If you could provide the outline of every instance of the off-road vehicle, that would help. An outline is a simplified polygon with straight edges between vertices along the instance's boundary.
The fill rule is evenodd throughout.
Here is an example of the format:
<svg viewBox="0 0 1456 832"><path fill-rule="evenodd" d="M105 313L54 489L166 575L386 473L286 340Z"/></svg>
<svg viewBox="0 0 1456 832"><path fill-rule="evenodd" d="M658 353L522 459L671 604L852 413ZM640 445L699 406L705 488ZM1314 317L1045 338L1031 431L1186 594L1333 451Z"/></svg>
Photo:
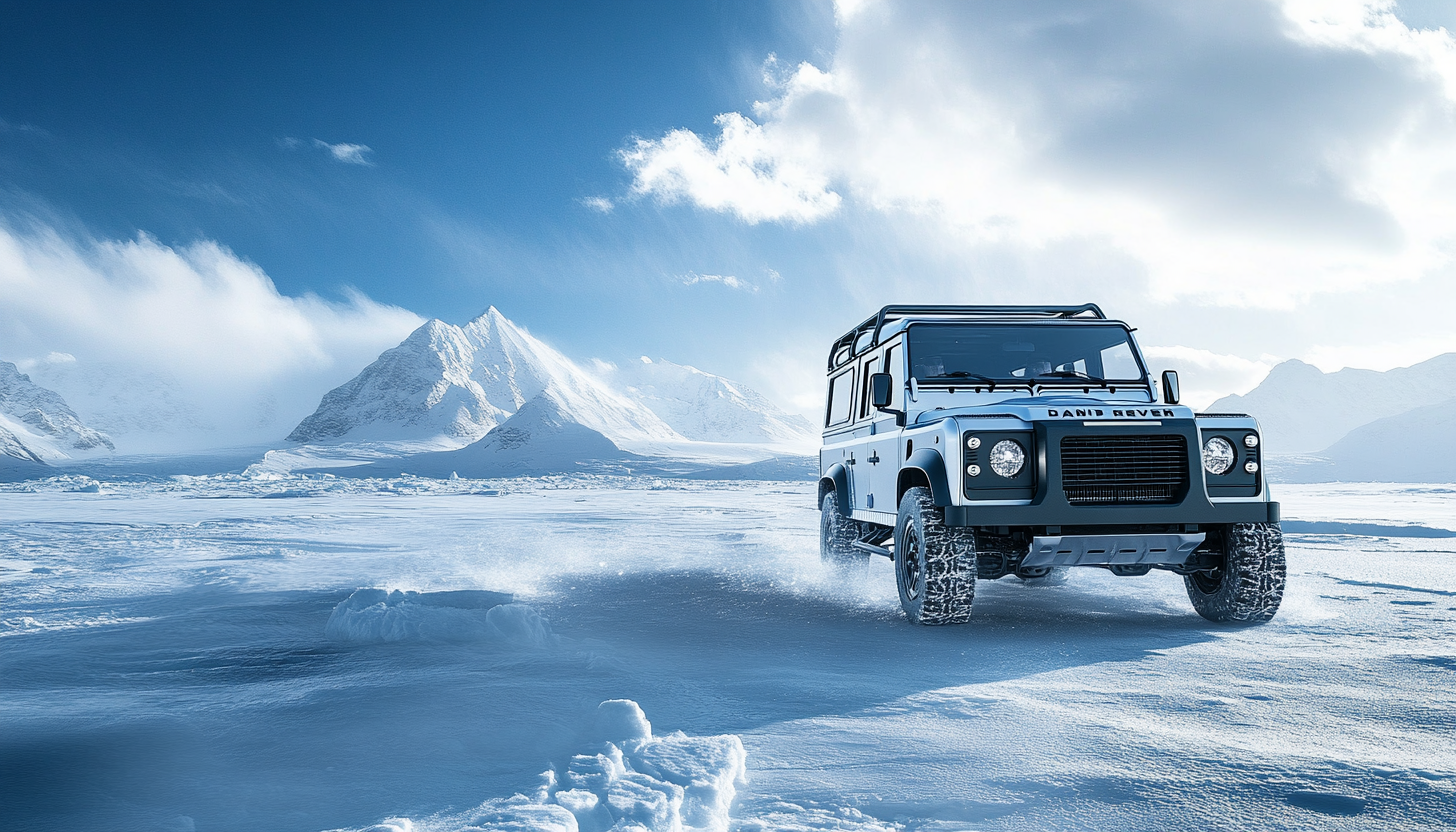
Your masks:
<svg viewBox="0 0 1456 832"><path fill-rule="evenodd" d="M1160 397L1129 327L1088 304L1081 306L887 306L836 341L830 351L819 487L822 557L842 566L880 554L893 560L902 607L911 622L932 625L967 622L978 580L1056 581L1072 566L1102 567L1119 576L1140 576L1158 568L1180 574L1196 612L1215 622L1260 623L1276 614L1286 581L1278 503L1270 501L1262 467L1258 422L1244 414L1196 413L1180 404L1176 372L1162 372Z"/></svg>

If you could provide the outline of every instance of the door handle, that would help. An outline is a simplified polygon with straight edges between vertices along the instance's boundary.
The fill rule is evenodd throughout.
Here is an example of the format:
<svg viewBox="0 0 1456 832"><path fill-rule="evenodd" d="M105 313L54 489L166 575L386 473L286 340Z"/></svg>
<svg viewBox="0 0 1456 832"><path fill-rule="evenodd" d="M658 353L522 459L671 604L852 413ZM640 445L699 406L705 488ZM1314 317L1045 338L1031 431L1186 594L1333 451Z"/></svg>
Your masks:
<svg viewBox="0 0 1456 832"><path fill-rule="evenodd" d="M868 458L867 462L868 461L873 465L877 465L880 460L876 451L874 456Z"/></svg>

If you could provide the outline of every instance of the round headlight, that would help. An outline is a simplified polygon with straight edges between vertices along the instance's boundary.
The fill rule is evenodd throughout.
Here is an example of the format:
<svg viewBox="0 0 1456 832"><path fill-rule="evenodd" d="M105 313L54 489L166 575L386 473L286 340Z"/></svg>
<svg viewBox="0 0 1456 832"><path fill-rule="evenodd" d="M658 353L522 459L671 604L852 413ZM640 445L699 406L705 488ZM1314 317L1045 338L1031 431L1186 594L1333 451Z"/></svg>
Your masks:
<svg viewBox="0 0 1456 832"><path fill-rule="evenodd" d="M1025 464L1025 452L1021 445L1013 440L1007 439L996 443L991 450L989 456L989 464L993 471L1000 476L1008 478L1016 476L1023 468Z"/></svg>
<svg viewBox="0 0 1456 832"><path fill-rule="evenodd" d="M1216 475L1224 474L1231 469L1235 461L1235 453L1232 444L1223 437L1216 436L1210 438L1204 443L1202 453L1203 466L1208 473Z"/></svg>

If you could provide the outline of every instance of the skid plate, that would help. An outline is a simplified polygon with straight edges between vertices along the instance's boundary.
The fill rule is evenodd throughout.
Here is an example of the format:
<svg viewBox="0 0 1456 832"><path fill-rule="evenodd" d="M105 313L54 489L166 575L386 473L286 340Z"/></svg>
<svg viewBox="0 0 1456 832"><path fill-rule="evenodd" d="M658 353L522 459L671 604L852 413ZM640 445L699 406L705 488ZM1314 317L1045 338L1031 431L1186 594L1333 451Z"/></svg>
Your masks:
<svg viewBox="0 0 1456 832"><path fill-rule="evenodd" d="M1143 564L1182 565L1204 540L1205 533L1181 534L1070 535L1034 537L1028 553L1022 562L1022 567L1049 566Z"/></svg>

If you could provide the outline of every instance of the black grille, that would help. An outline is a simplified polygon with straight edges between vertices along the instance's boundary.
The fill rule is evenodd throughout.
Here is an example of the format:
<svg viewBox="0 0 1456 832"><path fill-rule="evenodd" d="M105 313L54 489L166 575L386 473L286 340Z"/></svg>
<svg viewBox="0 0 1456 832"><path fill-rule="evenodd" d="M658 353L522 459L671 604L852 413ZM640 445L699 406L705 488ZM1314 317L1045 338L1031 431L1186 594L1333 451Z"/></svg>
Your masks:
<svg viewBox="0 0 1456 832"><path fill-rule="evenodd" d="M1061 444L1062 484L1066 498L1072 505L1177 503L1186 492L1188 484L1188 460L1186 439L1180 435L1139 435L1135 436L1076 436L1063 438Z"/></svg>

